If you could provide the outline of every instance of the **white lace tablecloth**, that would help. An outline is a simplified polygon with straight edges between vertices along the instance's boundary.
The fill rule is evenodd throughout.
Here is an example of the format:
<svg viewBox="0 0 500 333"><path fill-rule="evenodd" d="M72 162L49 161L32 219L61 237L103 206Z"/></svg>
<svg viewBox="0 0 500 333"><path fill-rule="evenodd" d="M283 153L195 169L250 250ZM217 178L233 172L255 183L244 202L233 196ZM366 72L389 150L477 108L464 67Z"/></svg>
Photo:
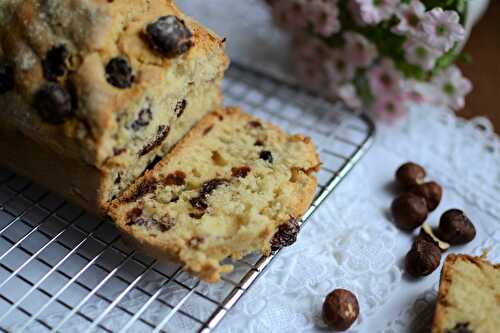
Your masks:
<svg viewBox="0 0 500 333"><path fill-rule="evenodd" d="M325 331L321 317L321 307L325 295L333 289L341 287L353 291L359 298L361 310L359 321L352 327L351 332L429 332L439 279L439 269L427 278L416 280L409 278L404 271L403 259L412 242L412 236L401 232L392 225L388 208L394 196L390 189L394 172L401 163L410 160L420 163L427 169L430 178L437 181L444 186L444 197L440 206L427 221L436 226L442 211L455 207L464 209L476 225L478 237L471 243L462 247L454 247L450 252L481 254L484 249L490 249L489 258L500 263L500 138L495 135L490 123L484 117L465 122L446 110L430 108L414 108L407 120L390 127L379 123L376 143L368 154L314 215L308 225L302 230L298 242L292 247L283 251L267 272L251 289L221 323L216 332L304 332ZM268 71L283 78L288 68L286 38L271 27L265 7L257 1L210 0L183 0L180 6L221 34L228 36L228 49L233 59Z"/></svg>

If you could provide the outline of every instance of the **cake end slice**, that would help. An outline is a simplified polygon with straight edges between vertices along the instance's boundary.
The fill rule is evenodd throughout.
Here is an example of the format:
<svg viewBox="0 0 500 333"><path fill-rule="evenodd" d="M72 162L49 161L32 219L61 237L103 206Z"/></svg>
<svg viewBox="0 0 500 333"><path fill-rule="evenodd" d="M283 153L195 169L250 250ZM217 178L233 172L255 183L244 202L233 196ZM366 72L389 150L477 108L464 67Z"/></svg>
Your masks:
<svg viewBox="0 0 500 333"><path fill-rule="evenodd" d="M439 292L433 326L432 333L495 333L500 331L500 265L493 265L483 258L464 255L456 255L452 254L447 257L442 270Z"/></svg>
<svg viewBox="0 0 500 333"><path fill-rule="evenodd" d="M171 259L181 262L187 270L209 282L217 282L222 272L229 271L233 268L220 262L227 257L238 258L257 250L268 255L271 251L271 241L276 234L289 232L311 204L316 191L317 183L314 173L319 170L320 162L316 150L310 139L300 135L289 136L276 127L242 112L235 107L214 112L204 117L186 137L161 161L141 178L123 195L111 203L109 214L123 234L140 249L154 257ZM282 244L286 244L293 234L282 234Z"/></svg>

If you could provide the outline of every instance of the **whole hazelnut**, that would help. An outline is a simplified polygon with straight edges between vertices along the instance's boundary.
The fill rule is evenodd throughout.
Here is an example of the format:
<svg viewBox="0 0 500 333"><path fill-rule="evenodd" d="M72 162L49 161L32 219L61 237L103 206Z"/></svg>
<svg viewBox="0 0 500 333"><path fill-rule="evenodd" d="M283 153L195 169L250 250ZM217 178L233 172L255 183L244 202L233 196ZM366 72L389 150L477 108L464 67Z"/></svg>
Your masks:
<svg viewBox="0 0 500 333"><path fill-rule="evenodd" d="M419 277L428 275L438 268L441 258L441 250L432 242L419 238L417 238L413 244L411 250L407 253L405 263L406 270L411 276L415 277Z"/></svg>
<svg viewBox="0 0 500 333"><path fill-rule="evenodd" d="M394 200L391 206L391 210L394 218L395 224L401 229L410 231L422 225L425 221L428 215L428 210L427 203L425 199L412 193L403 193Z"/></svg>
<svg viewBox="0 0 500 333"><path fill-rule="evenodd" d="M426 199L428 209L430 212L435 210L438 206L441 201L442 197L442 192L443 194L442 187L437 183L433 181L412 186L409 190L409 192L422 197Z"/></svg>
<svg viewBox="0 0 500 333"><path fill-rule="evenodd" d="M458 245L467 243L473 240L476 235L476 231L474 226L468 217L464 213L463 211L456 209L452 209L447 211L441 216L438 231L438 236L443 240L453 245Z"/></svg>
<svg viewBox="0 0 500 333"><path fill-rule="evenodd" d="M423 183L426 176L426 172L423 167L415 163L411 162L407 162L399 167L397 171L395 176L397 182L401 185L406 188L415 185Z"/></svg>
<svg viewBox="0 0 500 333"><path fill-rule="evenodd" d="M357 318L359 314L359 305L356 296L348 290L342 289L337 289L328 294L323 303L323 318L328 325L337 330L342 331L349 329Z"/></svg>

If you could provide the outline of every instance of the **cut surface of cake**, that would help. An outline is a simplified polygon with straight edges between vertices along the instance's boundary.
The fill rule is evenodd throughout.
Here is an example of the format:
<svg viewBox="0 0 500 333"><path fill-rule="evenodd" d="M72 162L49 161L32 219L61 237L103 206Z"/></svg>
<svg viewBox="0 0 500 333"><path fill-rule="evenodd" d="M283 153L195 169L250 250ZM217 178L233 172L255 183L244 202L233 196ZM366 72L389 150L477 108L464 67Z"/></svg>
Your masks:
<svg viewBox="0 0 500 333"><path fill-rule="evenodd" d="M466 255L456 255L452 254L447 257L442 270L439 292L432 333L498 333L500 329L500 264L495 265L480 257L474 257Z"/></svg>
<svg viewBox="0 0 500 333"><path fill-rule="evenodd" d="M206 114L221 107L220 84L229 61L224 52L224 41L179 10L173 1L165 0L132 1L76 0L3 0L0 4L0 103L1 109L0 140L22 140L28 149L32 146L44 152L41 160L31 155L18 156L13 143L1 145L2 155L8 155L10 159L4 161L9 167L66 196L89 210L97 212L104 204L128 187L158 157L165 153ZM44 161L52 161L52 172L40 175L40 169L46 169ZM72 177L63 179L58 175L65 174L67 169L73 170Z"/></svg>
<svg viewBox="0 0 500 333"><path fill-rule="evenodd" d="M299 219L309 207L315 195L317 183L314 174L319 168L320 162L314 146L309 138L299 135L290 136L273 126L242 112L236 108L228 108L207 115L169 154L110 205L109 214L126 238L147 254L161 258L169 258L182 262L187 270L207 281L214 282L220 278L220 273L231 270L231 266L220 264L226 256L237 259L251 252L258 251L269 255L271 249L270 242L280 227Z"/></svg>

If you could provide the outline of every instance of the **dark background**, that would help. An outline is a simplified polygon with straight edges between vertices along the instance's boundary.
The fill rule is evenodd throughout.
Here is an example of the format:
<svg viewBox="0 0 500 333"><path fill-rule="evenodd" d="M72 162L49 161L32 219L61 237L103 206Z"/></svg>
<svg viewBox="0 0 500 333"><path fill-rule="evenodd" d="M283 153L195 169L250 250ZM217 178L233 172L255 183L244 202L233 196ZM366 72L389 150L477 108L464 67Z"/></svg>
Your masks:
<svg viewBox="0 0 500 333"><path fill-rule="evenodd" d="M492 0L489 8L484 17L474 29L465 50L468 53L472 56L472 63L460 65L465 75L474 83L474 91L468 96L465 109L459 112L459 115L469 118L480 115L486 116L493 122L496 132L500 134L500 0Z"/></svg>

